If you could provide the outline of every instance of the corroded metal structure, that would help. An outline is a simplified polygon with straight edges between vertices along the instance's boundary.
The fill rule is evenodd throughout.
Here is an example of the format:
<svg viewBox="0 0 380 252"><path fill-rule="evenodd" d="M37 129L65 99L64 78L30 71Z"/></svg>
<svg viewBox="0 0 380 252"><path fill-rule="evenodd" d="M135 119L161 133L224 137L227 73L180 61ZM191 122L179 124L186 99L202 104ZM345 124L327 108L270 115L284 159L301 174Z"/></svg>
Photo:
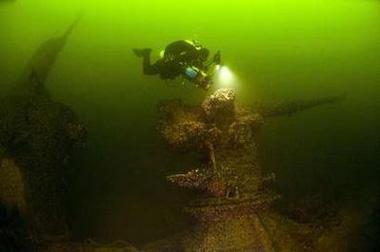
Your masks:
<svg viewBox="0 0 380 252"><path fill-rule="evenodd" d="M23 74L15 85L15 93L0 98L0 197L0 201L7 205L17 206L20 212L27 220L31 237L36 240L63 239L67 237L68 233L65 209L65 163L75 146L84 142L86 134L85 128L71 108L52 99L46 90L46 80L60 52L66 43L68 37L77 23L77 21L61 36L50 39L42 43L26 67Z"/></svg>
<svg viewBox="0 0 380 252"><path fill-rule="evenodd" d="M159 106L160 114L159 130L166 141L173 150L185 152L195 152L200 155L199 166L191 169L187 173L167 176L168 181L181 187L193 190L198 193L197 199L189 203L185 210L193 218L193 224L190 229L174 237L153 243L146 247L146 251L275 251L276 245L272 238L271 232L264 223L268 215L267 210L278 196L272 193L268 185L274 178L274 174L264 175L258 161L257 154L256 136L265 119L269 117L291 114L305 109L339 100L339 97L306 101L300 101L267 106L258 105L251 111L237 105L234 91L230 89L219 89L205 99L200 106L188 106L177 100L165 102Z"/></svg>

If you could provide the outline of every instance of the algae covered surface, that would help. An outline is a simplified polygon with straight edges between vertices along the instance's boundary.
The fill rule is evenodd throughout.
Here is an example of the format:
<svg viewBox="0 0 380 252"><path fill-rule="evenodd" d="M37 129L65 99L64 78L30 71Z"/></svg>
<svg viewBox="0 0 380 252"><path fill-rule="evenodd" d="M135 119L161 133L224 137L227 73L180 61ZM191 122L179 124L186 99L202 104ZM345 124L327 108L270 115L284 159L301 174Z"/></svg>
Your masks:
<svg viewBox="0 0 380 252"><path fill-rule="evenodd" d="M375 251L380 248L377 237L379 230L380 132L380 2L361 0L343 1L311 0L256 1L106 0L10 0L0 2L0 212L11 213L0 216L0 241L15 247L31 243L47 251L102 250L119 251L177 251L204 251L222 250L239 251ZM232 71L231 84L216 81L209 91L204 91L180 80L166 82L155 76L143 76L140 61L132 52L133 48L153 48L152 59L157 60L161 51L167 44L180 39L196 39L212 52L221 51L223 63ZM275 195L261 211L239 203L251 192ZM224 96L228 105L214 115L215 104L209 101L218 98L221 87L232 91ZM25 240L20 218L25 219L33 237ZM228 214L216 219L209 217L222 212ZM76 19L76 27L69 29Z"/></svg>

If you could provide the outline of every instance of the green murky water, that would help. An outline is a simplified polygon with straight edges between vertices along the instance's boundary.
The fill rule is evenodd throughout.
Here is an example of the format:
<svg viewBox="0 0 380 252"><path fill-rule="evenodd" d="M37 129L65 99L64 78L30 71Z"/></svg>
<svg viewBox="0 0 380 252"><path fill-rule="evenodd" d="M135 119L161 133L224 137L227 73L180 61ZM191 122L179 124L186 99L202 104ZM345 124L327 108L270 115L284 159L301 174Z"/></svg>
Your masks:
<svg viewBox="0 0 380 252"><path fill-rule="evenodd" d="M168 42L180 39L196 39L213 51L221 49L224 61L236 75L236 87L239 101L248 105L256 100L285 100L345 94L350 98L341 104L317 108L294 116L269 121L260 136L261 158L265 170L278 173L277 189L289 200L313 195L365 209L379 194L380 163L380 1L324 1L320 0L300 1L248 1L241 0L231 1L109 0L105 1L67 0L17 0L19 1L0 1L0 91L6 93L39 43L53 35L60 34L83 11L84 16L61 55L48 81L48 87L54 98L73 107L88 127L89 137L86 148L73 159L69 172L70 214L75 237L80 238L94 237L100 240L124 239L139 244L159 238L184 228L184 218L180 210L188 196L166 185L165 175L188 168L182 158L166 151L156 130L157 104L162 99L181 98L189 102L196 102L205 98L206 92L187 86L169 86L158 78L143 76L139 59L130 50L137 47L152 47L156 58Z"/></svg>

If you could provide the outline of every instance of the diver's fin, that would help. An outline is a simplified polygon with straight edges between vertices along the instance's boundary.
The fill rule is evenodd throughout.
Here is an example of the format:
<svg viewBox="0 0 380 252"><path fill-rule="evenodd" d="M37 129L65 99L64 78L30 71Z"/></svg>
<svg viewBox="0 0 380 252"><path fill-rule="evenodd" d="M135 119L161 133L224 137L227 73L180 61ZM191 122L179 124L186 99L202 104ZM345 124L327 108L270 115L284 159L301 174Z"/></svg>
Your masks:
<svg viewBox="0 0 380 252"><path fill-rule="evenodd" d="M144 48L142 49L134 49L132 50L134 54L138 57L145 57L150 55L152 50L151 48Z"/></svg>
<svg viewBox="0 0 380 252"><path fill-rule="evenodd" d="M32 93L33 94L40 94L47 95L45 84L46 80L49 75L54 64L59 54L65 45L68 37L72 32L78 23L82 16L79 16L69 27L66 31L62 36L56 37L49 39L42 43L36 51L28 63L21 78L20 79L16 88L21 89L17 91Z"/></svg>

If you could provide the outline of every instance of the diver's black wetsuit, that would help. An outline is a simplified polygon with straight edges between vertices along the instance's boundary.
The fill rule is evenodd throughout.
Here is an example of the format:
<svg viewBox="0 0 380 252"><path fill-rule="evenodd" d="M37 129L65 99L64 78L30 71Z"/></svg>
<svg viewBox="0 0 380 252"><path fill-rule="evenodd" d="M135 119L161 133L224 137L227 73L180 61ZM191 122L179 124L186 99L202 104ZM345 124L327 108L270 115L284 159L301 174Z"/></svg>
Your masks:
<svg viewBox="0 0 380 252"><path fill-rule="evenodd" d="M173 79L183 74L184 69L188 66L195 66L200 68L204 68L204 63L207 59L209 53L208 50L192 42L183 40L179 40L172 43L168 45L165 49L163 57L153 64L151 64L150 56L151 50L144 51L146 52L140 55L143 57L143 70L144 74L149 75L154 75L159 74L161 79Z"/></svg>

